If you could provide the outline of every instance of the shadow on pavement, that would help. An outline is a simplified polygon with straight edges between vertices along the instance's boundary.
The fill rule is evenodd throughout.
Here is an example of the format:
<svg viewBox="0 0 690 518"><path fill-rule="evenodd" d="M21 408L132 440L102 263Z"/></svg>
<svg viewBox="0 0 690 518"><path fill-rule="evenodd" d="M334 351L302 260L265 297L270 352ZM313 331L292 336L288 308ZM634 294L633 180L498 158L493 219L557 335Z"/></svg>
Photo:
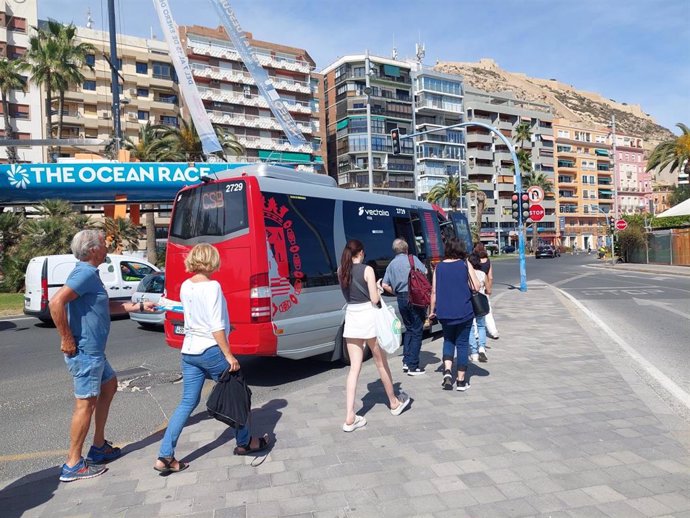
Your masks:
<svg viewBox="0 0 690 518"><path fill-rule="evenodd" d="M25 476L18 479L0 491L0 514L5 518L17 518L22 516L30 510L43 504L51 499L55 491L60 483L58 479L60 472L60 468L55 466Z"/></svg>
<svg viewBox="0 0 690 518"><path fill-rule="evenodd" d="M12 330L17 328L17 326L14 322L8 321L0 321L0 331Z"/></svg>
<svg viewBox="0 0 690 518"><path fill-rule="evenodd" d="M303 379L306 379L333 369L342 369L346 366L340 363L313 359L292 360L285 358L247 356L238 358L246 375L247 382L250 386L273 387Z"/></svg>
<svg viewBox="0 0 690 518"><path fill-rule="evenodd" d="M361 410L354 409L358 415L365 416L375 405L380 404L389 409L388 398L383 387L382 380L378 379L367 384L367 393L361 398L362 404ZM401 382L394 382L393 386L395 394L398 394L401 390Z"/></svg>

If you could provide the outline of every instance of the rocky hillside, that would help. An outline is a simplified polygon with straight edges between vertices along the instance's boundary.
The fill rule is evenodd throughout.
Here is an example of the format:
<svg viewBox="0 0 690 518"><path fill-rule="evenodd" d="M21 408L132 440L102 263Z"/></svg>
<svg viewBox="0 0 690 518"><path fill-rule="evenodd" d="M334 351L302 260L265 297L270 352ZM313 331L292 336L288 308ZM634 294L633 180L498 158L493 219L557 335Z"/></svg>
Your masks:
<svg viewBox="0 0 690 518"><path fill-rule="evenodd" d="M502 69L491 59L483 59L476 63L438 62L434 68L442 72L462 75L467 85L489 92L512 91L517 98L549 104L554 108L556 117L566 118L571 121L604 126L610 122L611 116L615 114L617 129L622 133L643 138L647 149L651 149L658 143L674 136L668 129L657 124L652 117L645 113L639 105L632 105L605 98L597 93L583 91L554 79L533 78L521 73L508 72Z"/></svg>

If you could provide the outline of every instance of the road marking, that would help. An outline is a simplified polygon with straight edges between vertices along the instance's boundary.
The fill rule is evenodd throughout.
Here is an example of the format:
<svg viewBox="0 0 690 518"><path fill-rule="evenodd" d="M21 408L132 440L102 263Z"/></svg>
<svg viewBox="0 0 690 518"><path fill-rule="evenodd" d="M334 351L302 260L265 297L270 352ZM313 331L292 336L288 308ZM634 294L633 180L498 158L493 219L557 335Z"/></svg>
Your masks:
<svg viewBox="0 0 690 518"><path fill-rule="evenodd" d="M655 289L633 288L627 288L623 289L619 288L607 288L603 289L593 288L588 289L583 289L581 293L584 296L603 296L612 294L617 295L636 295L640 296L647 295L654 295L663 294L665 290Z"/></svg>
<svg viewBox="0 0 690 518"><path fill-rule="evenodd" d="M12 322L16 321L33 320L38 320L34 317L23 317L11 318L12 317L5 319L0 319L0 322Z"/></svg>
<svg viewBox="0 0 690 518"><path fill-rule="evenodd" d="M0 456L0 463L5 462L14 462L24 460L36 459L52 457L57 456L67 456L69 450L54 450L50 451L44 451L32 452L17 454Z"/></svg>
<svg viewBox="0 0 690 518"><path fill-rule="evenodd" d="M594 273L584 273L586 274L581 274L565 279L562 280L552 284L552 286L556 286L556 287L569 282L582 278L590 276L595 275Z"/></svg>
<svg viewBox="0 0 690 518"><path fill-rule="evenodd" d="M596 324L634 360L644 369L673 396L690 410L690 395L652 364L638 353L635 349L630 346L604 322L575 298L564 290L557 288L559 292L563 294Z"/></svg>
<svg viewBox="0 0 690 518"><path fill-rule="evenodd" d="M670 305L670 303L661 302L644 299L638 299L633 297L633 301L639 305L644 306L654 306L659 307L664 310L668 312L672 313L687 319L690 319L690 314L683 313L682 311L676 309Z"/></svg>

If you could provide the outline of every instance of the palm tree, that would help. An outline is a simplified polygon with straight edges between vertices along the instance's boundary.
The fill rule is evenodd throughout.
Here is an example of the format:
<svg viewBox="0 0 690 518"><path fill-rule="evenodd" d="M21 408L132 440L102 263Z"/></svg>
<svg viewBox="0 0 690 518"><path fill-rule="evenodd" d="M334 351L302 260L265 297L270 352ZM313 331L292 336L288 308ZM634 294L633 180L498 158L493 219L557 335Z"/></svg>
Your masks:
<svg viewBox="0 0 690 518"><path fill-rule="evenodd" d="M59 114L58 131L58 138L62 135L64 96L65 91L72 85L81 85L85 79L80 70L85 63L87 54L96 51L91 44L75 42L76 28L73 23L67 26L50 19L46 29L42 30L34 28L37 33L30 38L28 51L25 55L25 63L20 67L30 72L32 81L46 90L46 136L51 139L54 135L52 117L53 94L57 91L59 96L58 105Z"/></svg>
<svg viewBox="0 0 690 518"><path fill-rule="evenodd" d="M553 183L549 179L545 173L541 172L530 172L522 177L522 186L523 190L527 190L528 188L533 186L537 186L541 187L544 193L553 193Z"/></svg>
<svg viewBox="0 0 690 518"><path fill-rule="evenodd" d="M132 224L131 220L123 218L106 218L103 221L98 223L96 226L104 231L108 245L109 252L116 253L120 253L124 250L137 250L140 237L140 233L138 228Z"/></svg>
<svg viewBox="0 0 690 518"><path fill-rule="evenodd" d="M19 72L19 60L10 61L5 58L0 58L0 93L3 110L5 133L5 137L9 139L15 138L15 132L12 124L9 107L9 93L15 90L25 90L25 81ZM16 146L7 146L7 158L10 163L16 163L18 158Z"/></svg>
<svg viewBox="0 0 690 518"><path fill-rule="evenodd" d="M515 129L515 136L514 134L515 141L520 143L520 148L524 149L524 145L525 141L531 141L531 133L530 124L526 122L521 122Z"/></svg>
<svg viewBox="0 0 690 518"><path fill-rule="evenodd" d="M62 60L62 66L58 74L54 75L54 89L59 92L58 107L58 138L62 139L65 91L72 86L79 86L83 84L85 78L80 69L85 65L93 71L93 67L86 62L87 56L96 50L92 44L86 43L77 43L75 39L77 34L76 26L72 23L65 25L50 19L45 33L47 37L56 40L59 44L59 50Z"/></svg>
<svg viewBox="0 0 690 518"><path fill-rule="evenodd" d="M145 162L176 161L177 157L177 153L172 144L166 137L168 126L154 125L149 121L143 126L139 126L138 136L135 142L131 137L126 137L123 141L123 148L130 151L132 156L140 161Z"/></svg>
<svg viewBox="0 0 690 518"><path fill-rule="evenodd" d="M675 124L682 131L681 135L657 145L651 153L648 160L646 171L659 168L660 170L670 166L670 172L679 171L682 169L685 174L690 174L690 128L686 125L682 123Z"/></svg>
<svg viewBox="0 0 690 518"><path fill-rule="evenodd" d="M427 201L431 203L439 203L446 200L453 211L457 210L460 198L462 194L461 192L459 178L456 176L448 176L445 181L435 184L426 197Z"/></svg>
<svg viewBox="0 0 690 518"><path fill-rule="evenodd" d="M184 119L180 119L180 128L176 127L164 126L165 130L162 134L162 138L169 144L171 149L175 152L174 161L185 161L190 162L205 161L205 156L203 152L201 141L193 122L188 122ZM245 154L245 149L236 138L234 134L217 126L213 126L223 150L224 155L239 156Z"/></svg>

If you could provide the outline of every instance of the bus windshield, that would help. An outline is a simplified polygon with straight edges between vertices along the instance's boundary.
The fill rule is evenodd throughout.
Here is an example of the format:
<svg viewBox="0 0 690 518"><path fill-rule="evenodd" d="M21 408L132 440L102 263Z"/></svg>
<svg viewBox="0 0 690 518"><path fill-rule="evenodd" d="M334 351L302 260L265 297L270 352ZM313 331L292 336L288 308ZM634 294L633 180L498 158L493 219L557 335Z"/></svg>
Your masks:
<svg viewBox="0 0 690 518"><path fill-rule="evenodd" d="M177 197L173 217L170 228L170 236L176 238L184 240L207 236L225 236L248 228L248 217L247 213L246 188L244 181L232 181L232 182L203 185L179 193Z"/></svg>

